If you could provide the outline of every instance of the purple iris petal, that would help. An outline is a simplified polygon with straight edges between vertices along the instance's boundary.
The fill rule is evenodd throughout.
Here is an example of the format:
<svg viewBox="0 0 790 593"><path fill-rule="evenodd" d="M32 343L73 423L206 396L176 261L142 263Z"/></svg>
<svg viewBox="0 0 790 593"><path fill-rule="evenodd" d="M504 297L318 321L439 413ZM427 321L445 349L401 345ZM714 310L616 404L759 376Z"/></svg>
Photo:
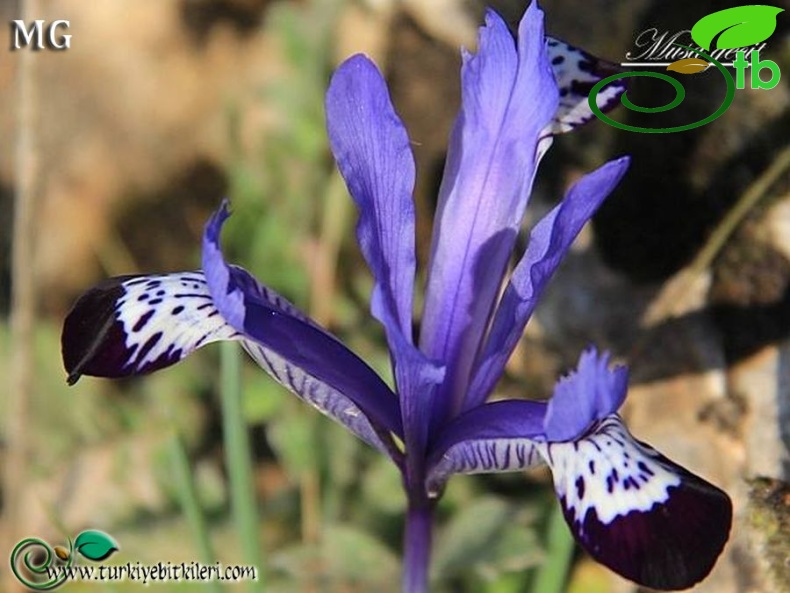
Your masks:
<svg viewBox="0 0 790 593"><path fill-rule="evenodd" d="M448 376L443 387L437 415L438 421L459 410L464 396L469 372L492 311L528 200L535 171L536 148L540 133L556 111L558 98L557 87L546 55L542 11L532 2L520 24L517 45L503 20L490 10L480 34L479 51L475 56L464 54L462 72L462 107L453 129L435 220L420 344L427 356L448 363Z"/></svg>
<svg viewBox="0 0 790 593"><path fill-rule="evenodd" d="M266 352L270 352L278 358L267 365L277 370L283 364L280 380L286 382L292 390L300 392L302 388L324 390L317 395L331 401L324 401L323 409L343 412L337 407L341 398L350 402L363 413L377 431L383 434L390 431L403 438L403 430L397 398L373 370L334 337L272 299L265 298L264 292L256 288L251 276L227 265L218 244L222 224L229 217L226 202L207 224L203 241L203 267L214 306L233 328L262 347L265 351L261 355L266 365ZM349 407L347 420L352 420L357 412Z"/></svg>
<svg viewBox="0 0 790 593"><path fill-rule="evenodd" d="M629 159L625 157L608 163L579 180L569 191L565 199L547 214L531 231L527 249L504 292L493 321L490 333L470 386L466 401L467 408L482 404L490 394L504 371L505 365L523 333L525 326L533 312L543 291L572 243L584 225L621 179L629 164Z"/></svg>
<svg viewBox="0 0 790 593"><path fill-rule="evenodd" d="M542 462L534 443L543 439L544 421L547 405L543 402L520 400L504 400L476 407L454 419L443 431L439 439L432 446L427 469L426 489L431 496L438 496L451 475L456 473L467 474L471 473L516 471Z"/></svg>
<svg viewBox="0 0 790 593"><path fill-rule="evenodd" d="M340 170L359 209L358 242L376 281L371 300L371 312L386 328L401 405L407 450L414 453L407 458L412 465L419 461L427 439L428 411L436 387L444 377L444 367L433 364L412 343L412 309L415 268L414 238L415 234L415 216L412 195L415 170L407 133L391 102L386 85L376 66L366 56L356 55L342 64L334 74L326 97L327 125L331 146ZM420 473L418 468L410 467L409 473Z"/></svg>
<svg viewBox="0 0 790 593"><path fill-rule="evenodd" d="M395 331L390 334L390 346L404 430L404 438L406 449L409 453L406 457L406 472L407 488L420 488L424 473L424 458L429 435L429 407L445 375L445 367L432 362L399 332ZM387 309L381 309L384 313L383 322L387 328L391 322L387 317ZM374 306L377 295L374 291Z"/></svg>
<svg viewBox="0 0 790 593"><path fill-rule="evenodd" d="M389 311L388 318L397 325L386 329L400 331L410 344L412 340L412 309L415 266L414 240L415 236L415 216L412 195L414 184L415 168L407 133L391 102L386 85L376 66L364 55L356 55L344 62L333 75L326 97L327 126L333 154L360 213L357 229L358 242L374 276L380 296L373 303L373 315L383 322L383 307Z"/></svg>
<svg viewBox="0 0 790 593"><path fill-rule="evenodd" d="M599 356L595 348L590 348L582 353L576 370L558 381L555 387L553 396L549 402L544 424L546 439L550 442L570 441L578 438L596 421L616 412L622 404L627 393L628 371L624 365L609 369L609 355L605 353Z"/></svg>
<svg viewBox="0 0 790 593"><path fill-rule="evenodd" d="M577 540L595 559L625 577L650 588L665 590L686 589L704 578L710 571L728 539L732 516L732 503L723 491L674 463L649 446L634 439L616 414L600 419L591 431L575 441L536 444L551 468L556 491L566 520Z"/></svg>

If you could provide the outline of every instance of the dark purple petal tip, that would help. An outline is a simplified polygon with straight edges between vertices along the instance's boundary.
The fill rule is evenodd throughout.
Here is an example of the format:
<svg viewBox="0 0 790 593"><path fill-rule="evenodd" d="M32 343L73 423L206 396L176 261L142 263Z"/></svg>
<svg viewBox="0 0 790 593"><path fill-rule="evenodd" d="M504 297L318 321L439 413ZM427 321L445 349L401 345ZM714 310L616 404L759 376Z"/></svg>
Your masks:
<svg viewBox="0 0 790 593"><path fill-rule="evenodd" d="M115 306L118 300L125 293L121 283L131 277L118 277L109 280L90 289L79 298L65 319L61 340L63 362L68 375L67 381L69 385L75 384L83 374L110 377L118 377L130 374L125 368L125 362L130 358L123 326L116 317Z"/></svg>
<svg viewBox="0 0 790 593"><path fill-rule="evenodd" d="M592 557L621 575L642 585L661 590L684 590L705 578L712 569L728 538L732 519L732 504L726 493L676 464L645 444L633 439L617 416L610 416L598 424L588 435L576 442L545 444L544 458L551 464L556 489L567 522L578 542Z"/></svg>
<svg viewBox="0 0 790 593"><path fill-rule="evenodd" d="M82 375L116 378L153 372L176 363L200 346L217 340L237 338L236 332L226 324L213 305L202 272L187 272L162 275L140 276L125 276L112 278L92 288L79 298L65 319L61 340L63 360L70 386L76 383Z"/></svg>
<svg viewBox="0 0 790 593"><path fill-rule="evenodd" d="M699 582L709 574L728 539L732 517L731 501L724 492L698 477L686 472L678 486L668 488L668 498L645 511L635 510L606 523L599 518L594 508L589 510L581 521L571 524L571 518L563 502L566 519L583 547L597 560L621 575L644 586L660 590L679 590L686 589Z"/></svg>

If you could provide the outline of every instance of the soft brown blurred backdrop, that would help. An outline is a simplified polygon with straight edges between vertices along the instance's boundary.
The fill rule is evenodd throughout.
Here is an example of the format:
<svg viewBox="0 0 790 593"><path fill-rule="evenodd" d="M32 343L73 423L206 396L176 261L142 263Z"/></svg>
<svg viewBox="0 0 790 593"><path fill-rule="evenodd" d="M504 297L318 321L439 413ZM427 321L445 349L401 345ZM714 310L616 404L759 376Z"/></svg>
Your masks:
<svg viewBox="0 0 790 593"><path fill-rule="evenodd" d="M369 281L353 241L353 216L337 184L322 128L321 97L333 65L357 50L370 54L386 72L396 104L409 129L418 165L418 248L425 263L433 208L449 129L458 105L459 45L472 46L484 3L475 1L207 0L107 1L38 0L39 18L70 20L71 49L36 52L33 134L36 138L32 282L36 348L21 421L9 414L10 382L0 391L0 460L16 455L21 437L23 467L1 485L4 502L13 490L22 505L3 532L4 546L33 533L54 538L93 525L125 538L134 560L160 557L175 546L179 556L191 560L161 448L172 430L185 434L204 502L219 540L230 538L215 393L216 357L211 351L151 379L116 383L87 379L67 390L59 358L58 331L76 295L106 276L194 268L203 223L224 195L232 195L242 219L227 241L234 256L386 369L381 333L366 315ZM620 154L633 154L633 169L570 254L512 361L502 392L514 396L547 397L554 381L588 343L597 342L631 365L633 385L625 411L634 434L729 491L737 507L731 543L710 579L695 589L701 592L736 593L789 590L788 519L790 463L790 181L786 172L766 190L707 268L687 276L687 267L725 215L772 164L790 139L790 43L785 12L764 56L778 62L785 76L774 91L739 90L730 109L712 125L673 135L629 134L595 121L582 131L557 140L541 170L529 220L553 204L575 177ZM249 423L254 439L258 496L277 520L262 528L265 547L272 551L305 536L304 513L292 499L307 494L290 461L299 444L288 443L283 430L313 420L248 367ZM544 0L548 32L612 61L623 61L636 33L650 26L677 31L731 2ZM9 330L18 99L16 94L23 51L11 51L9 20L21 17L21 1L0 0L0 312L0 376L11 377L14 346ZM459 487L458 504L499 493L515 506L528 487L546 483L540 474L528 478L478 480ZM344 487L367 501L384 496L371 481L393 484L393 473L356 451L346 473L374 472L366 483L347 476ZM633 587L583 559L576 564L570 586L580 590L633 591ZM689 89L686 114L715 111L723 91L708 79ZM515 25L524 9L524 1L498 0L489 3ZM368 590L376 580L349 587L344 564L325 591ZM376 521L396 521L399 502L371 502ZM640 81L631 87L637 104L657 103L655 86ZM296 559L279 560L298 591ZM636 123L635 116L620 109L615 118ZM385 543L397 554L398 538Z"/></svg>

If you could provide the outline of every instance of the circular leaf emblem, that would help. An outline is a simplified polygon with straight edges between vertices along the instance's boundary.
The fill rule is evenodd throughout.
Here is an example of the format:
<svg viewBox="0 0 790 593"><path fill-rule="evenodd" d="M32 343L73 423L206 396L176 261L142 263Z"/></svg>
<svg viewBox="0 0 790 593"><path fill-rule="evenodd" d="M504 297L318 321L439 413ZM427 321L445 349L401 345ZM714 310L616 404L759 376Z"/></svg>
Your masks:
<svg viewBox="0 0 790 593"><path fill-rule="evenodd" d="M700 19L692 28L691 35L694 41L706 50L710 50L713 40L718 36L716 43L717 49L732 49L759 43L769 38L775 32L777 15L785 9L764 5L748 5L735 7L715 12Z"/></svg>
<svg viewBox="0 0 790 593"><path fill-rule="evenodd" d="M94 561L101 561L107 558L114 552L120 549L118 544L112 537L105 533L97 530L87 530L80 533L74 541L74 549L83 556L88 559Z"/></svg>

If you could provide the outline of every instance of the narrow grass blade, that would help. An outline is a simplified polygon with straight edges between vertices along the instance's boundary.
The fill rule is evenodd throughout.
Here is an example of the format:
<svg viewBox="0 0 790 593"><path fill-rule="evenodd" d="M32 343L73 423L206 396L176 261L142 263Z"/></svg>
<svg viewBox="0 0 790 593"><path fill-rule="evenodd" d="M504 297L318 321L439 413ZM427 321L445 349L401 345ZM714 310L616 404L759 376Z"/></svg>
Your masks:
<svg viewBox="0 0 790 593"><path fill-rule="evenodd" d="M562 593L565 589L574 549L574 541L565 522L560 504L554 502L548 524L546 548L546 560L538 569L531 589L531 593Z"/></svg>
<svg viewBox="0 0 790 593"><path fill-rule="evenodd" d="M247 429L243 414L241 386L241 353L235 343L226 342L221 345L221 399L223 422L223 435L231 498L231 508L236 529L243 552L243 560L245 564L258 567L258 582L250 581L248 585L250 593L262 591L264 582L263 555L258 535L259 520L252 475L251 451Z"/></svg>
<svg viewBox="0 0 790 593"><path fill-rule="evenodd" d="M198 551L200 562L206 565L213 565L216 560L213 550L207 525L199 501L192 471L184 443L178 434L174 433L171 438L168 446L172 468L181 504ZM219 581L211 579L205 583L208 590L213 593L222 593L223 589Z"/></svg>

